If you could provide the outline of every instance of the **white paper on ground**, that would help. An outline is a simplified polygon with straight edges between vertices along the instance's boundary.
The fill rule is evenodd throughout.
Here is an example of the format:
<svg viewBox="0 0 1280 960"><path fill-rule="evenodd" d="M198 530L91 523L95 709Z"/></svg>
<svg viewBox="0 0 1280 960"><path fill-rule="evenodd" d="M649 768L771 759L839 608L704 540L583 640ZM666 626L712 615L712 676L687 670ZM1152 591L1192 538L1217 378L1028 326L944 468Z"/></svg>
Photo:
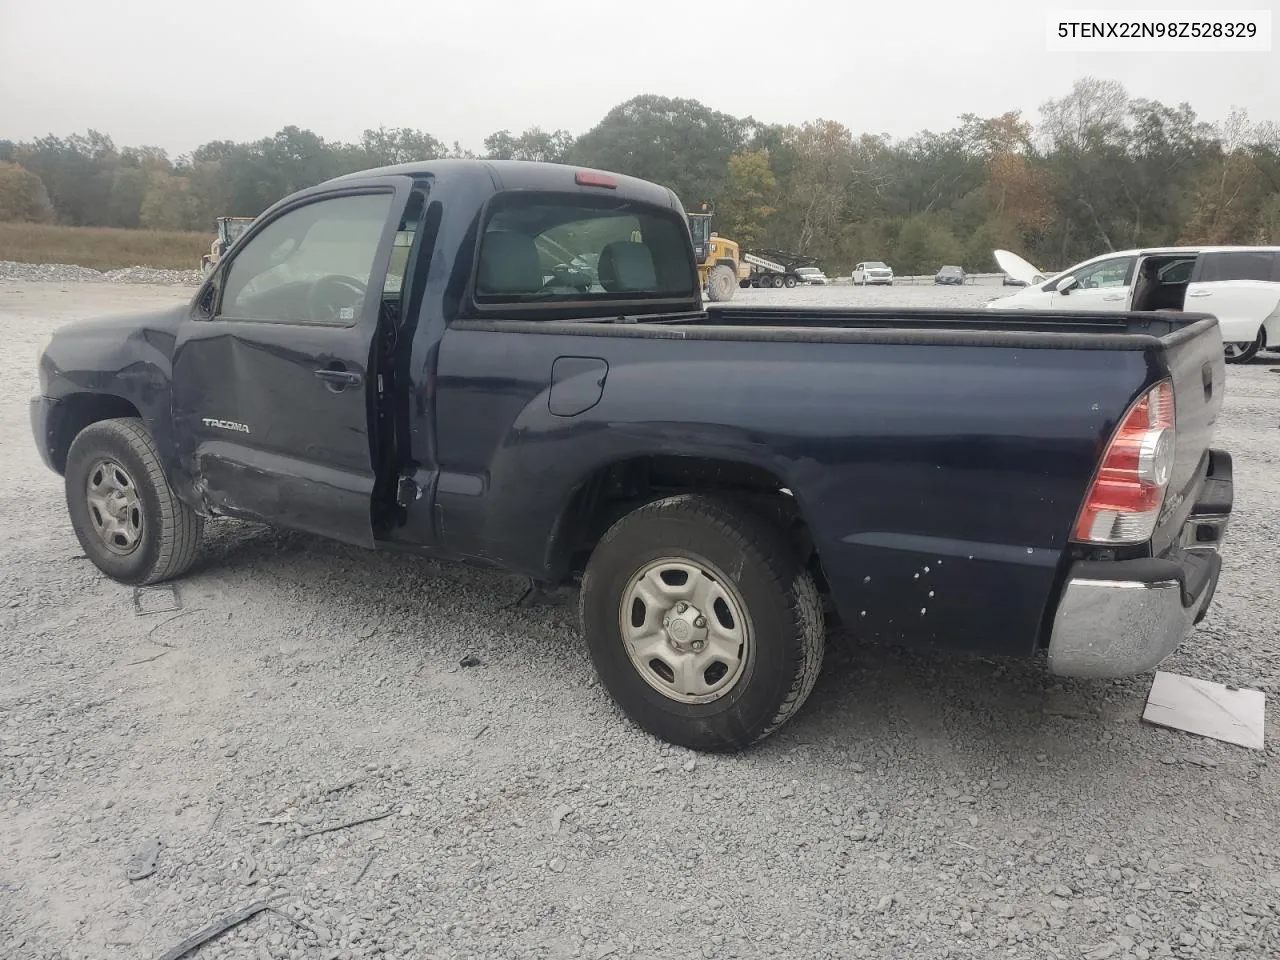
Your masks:
<svg viewBox="0 0 1280 960"><path fill-rule="evenodd" d="M1223 684L1157 671L1142 718L1148 722L1255 749L1264 749L1265 694L1260 690L1229 689Z"/></svg>

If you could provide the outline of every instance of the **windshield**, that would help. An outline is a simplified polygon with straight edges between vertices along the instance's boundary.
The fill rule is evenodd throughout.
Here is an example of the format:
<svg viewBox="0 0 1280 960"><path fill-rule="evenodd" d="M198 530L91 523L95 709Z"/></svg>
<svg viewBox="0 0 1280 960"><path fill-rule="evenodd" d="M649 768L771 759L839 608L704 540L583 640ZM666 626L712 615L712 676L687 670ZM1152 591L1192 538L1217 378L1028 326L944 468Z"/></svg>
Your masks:
<svg viewBox="0 0 1280 960"><path fill-rule="evenodd" d="M887 269L886 263L878 262L869 262L865 264L866 269Z"/></svg>
<svg viewBox="0 0 1280 960"><path fill-rule="evenodd" d="M513 193L497 200L481 242L476 289L477 304L671 298L691 298L697 294L697 278L688 251L689 228L678 214L656 207L613 200L573 197L550 199L544 194L528 197Z"/></svg>
<svg viewBox="0 0 1280 960"><path fill-rule="evenodd" d="M796 270L796 273L802 275L818 275L821 271L815 267L801 267Z"/></svg>

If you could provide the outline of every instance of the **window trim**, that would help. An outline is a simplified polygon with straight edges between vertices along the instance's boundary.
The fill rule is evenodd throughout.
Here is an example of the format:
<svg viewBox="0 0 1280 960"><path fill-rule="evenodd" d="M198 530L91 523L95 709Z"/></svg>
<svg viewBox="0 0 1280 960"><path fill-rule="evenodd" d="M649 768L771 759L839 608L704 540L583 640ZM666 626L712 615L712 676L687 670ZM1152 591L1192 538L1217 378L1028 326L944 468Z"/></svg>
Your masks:
<svg viewBox="0 0 1280 960"><path fill-rule="evenodd" d="M308 320L283 320L236 316L222 313L226 275L247 246L264 230L284 217L304 207L329 200L352 196L389 195L391 200L372 263L370 277L382 276L384 284L388 270L397 227L404 213L409 194L405 177L392 180L346 185L338 188L302 194L273 210L269 218L259 218L235 245L235 255L222 260L206 282L214 290L214 302L208 314L198 314L195 319L205 322L226 322L342 330L359 327L370 317L377 323L377 309L371 310L382 300L382 289L377 283L369 282L361 312L350 323L318 323ZM207 293L203 286L196 296L197 306Z"/></svg>
<svg viewBox="0 0 1280 960"><path fill-rule="evenodd" d="M682 227L679 233L684 239L690 264L693 289L688 296L525 302L484 303L477 300L476 289L478 278L480 254L485 232L492 218L493 208L511 200L529 196L531 191L518 189L502 189L490 195L483 204L474 227L475 238L472 246L467 282L463 297L469 317L494 317L506 314L571 313L589 318L640 311L646 314L689 310L690 302L697 300L701 310L701 289L692 239L686 214L647 201L628 198L599 198L583 192L556 190L535 191L535 198L562 199L576 202L604 199L619 199L680 222Z"/></svg>

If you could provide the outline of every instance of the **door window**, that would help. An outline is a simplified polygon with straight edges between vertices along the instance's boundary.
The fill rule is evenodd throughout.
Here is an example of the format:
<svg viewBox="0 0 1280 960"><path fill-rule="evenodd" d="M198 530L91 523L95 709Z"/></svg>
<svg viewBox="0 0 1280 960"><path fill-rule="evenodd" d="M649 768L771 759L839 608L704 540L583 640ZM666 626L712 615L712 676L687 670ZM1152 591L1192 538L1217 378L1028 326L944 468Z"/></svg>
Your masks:
<svg viewBox="0 0 1280 960"><path fill-rule="evenodd" d="M1126 286L1135 261L1135 257L1121 257L1102 261L1077 271L1073 275L1077 280L1078 289L1116 288Z"/></svg>
<svg viewBox="0 0 1280 960"><path fill-rule="evenodd" d="M218 316L256 321L351 326L356 323L362 311L375 260L394 198L390 192L325 198L284 213L239 247L224 279Z"/></svg>

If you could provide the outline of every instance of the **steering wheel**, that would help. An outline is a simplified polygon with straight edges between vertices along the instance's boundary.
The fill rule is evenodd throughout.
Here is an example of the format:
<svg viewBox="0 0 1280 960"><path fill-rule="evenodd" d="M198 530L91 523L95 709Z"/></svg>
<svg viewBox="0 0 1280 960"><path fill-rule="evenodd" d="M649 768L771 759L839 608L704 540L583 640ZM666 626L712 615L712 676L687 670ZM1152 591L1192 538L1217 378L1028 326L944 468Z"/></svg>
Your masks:
<svg viewBox="0 0 1280 960"><path fill-rule="evenodd" d="M307 309L311 321L318 324L328 324L354 322L367 294L367 285L354 278L340 275L326 275L312 284L307 294ZM331 295L321 296L324 291L331 291ZM343 315L350 310L350 315Z"/></svg>
<svg viewBox="0 0 1280 960"><path fill-rule="evenodd" d="M552 272L552 278L544 283L539 292L547 292L566 288L581 293L588 293L591 285L589 277L571 265L562 263L557 265Z"/></svg>

